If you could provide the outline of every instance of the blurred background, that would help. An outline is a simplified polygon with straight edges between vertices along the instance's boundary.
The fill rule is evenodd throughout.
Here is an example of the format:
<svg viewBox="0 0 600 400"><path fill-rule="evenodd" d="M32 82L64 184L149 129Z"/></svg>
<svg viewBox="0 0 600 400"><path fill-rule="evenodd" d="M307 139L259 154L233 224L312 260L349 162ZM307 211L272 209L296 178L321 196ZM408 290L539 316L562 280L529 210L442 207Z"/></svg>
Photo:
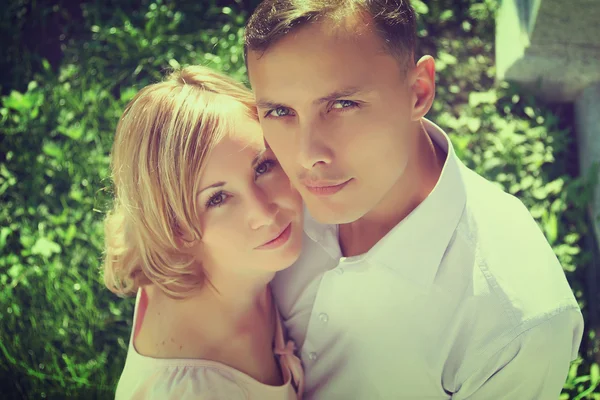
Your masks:
<svg viewBox="0 0 600 400"><path fill-rule="evenodd" d="M116 124L125 104L142 87L158 80L170 69L191 64L205 64L246 82L242 50L243 25L259 0L218 1L104 0L7 0L0 9L0 226L0 398L5 399L113 398L115 386L124 363L131 326L133 299L119 299L102 285L103 217L110 207L109 154ZM521 199L530 210L556 252L584 314L586 327L578 361L573 362L561 399L600 399L598 331L598 251L590 211L596 174L582 170L576 128L576 104L536 93L530 86L498 80L496 39L497 19L501 6L499 0L412 0L419 17L419 54L432 54L437 60L437 99L428 117L449 132L459 156L471 168Z"/></svg>

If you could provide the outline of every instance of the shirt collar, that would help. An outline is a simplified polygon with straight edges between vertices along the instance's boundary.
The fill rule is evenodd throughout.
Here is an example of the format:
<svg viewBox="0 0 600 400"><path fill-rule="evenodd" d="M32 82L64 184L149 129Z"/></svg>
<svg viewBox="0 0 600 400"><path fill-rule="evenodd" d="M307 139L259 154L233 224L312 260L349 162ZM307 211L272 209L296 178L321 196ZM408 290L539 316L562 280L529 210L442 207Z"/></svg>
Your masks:
<svg viewBox="0 0 600 400"><path fill-rule="evenodd" d="M360 256L378 265L382 265L402 273L408 279L428 288L434 279L441 261L462 215L466 200L466 192L461 174L461 163L455 153L451 142L445 132L435 124L423 117L423 125L430 138L446 152L447 156L438 182L428 197L365 254ZM337 241L337 225L324 225L316 222L305 209L305 233L313 240L322 245L325 250L332 255L341 255Z"/></svg>
<svg viewBox="0 0 600 400"><path fill-rule="evenodd" d="M428 288L434 280L442 259L449 245L463 212L466 201L466 192L461 173L461 163L455 153L451 142L443 130L427 119L423 119L423 125L432 140L446 152L447 156L439 180L429 196L372 248L367 252L366 257L378 264L384 265L405 275L409 279Z"/></svg>

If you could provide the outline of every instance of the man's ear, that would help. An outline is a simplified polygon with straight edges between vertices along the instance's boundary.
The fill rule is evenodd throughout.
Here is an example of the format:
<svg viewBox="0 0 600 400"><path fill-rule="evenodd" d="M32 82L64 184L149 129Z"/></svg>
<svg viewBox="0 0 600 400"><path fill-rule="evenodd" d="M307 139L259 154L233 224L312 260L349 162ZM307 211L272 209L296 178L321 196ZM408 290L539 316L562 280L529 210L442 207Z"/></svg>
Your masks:
<svg viewBox="0 0 600 400"><path fill-rule="evenodd" d="M431 108L435 97L435 62L433 57L427 55L419 59L415 67L410 74L410 80L412 95L412 120L417 121L424 117Z"/></svg>

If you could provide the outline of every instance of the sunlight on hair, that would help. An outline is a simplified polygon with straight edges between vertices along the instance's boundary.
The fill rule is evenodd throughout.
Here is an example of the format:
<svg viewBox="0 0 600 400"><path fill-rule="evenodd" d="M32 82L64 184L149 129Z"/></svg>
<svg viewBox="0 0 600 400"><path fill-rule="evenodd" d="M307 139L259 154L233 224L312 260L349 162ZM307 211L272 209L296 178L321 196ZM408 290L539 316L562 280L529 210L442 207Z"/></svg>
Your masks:
<svg viewBox="0 0 600 400"><path fill-rule="evenodd" d="M199 178L211 149L231 130L236 114L244 109L250 117L257 118L253 95L241 83L205 67L191 66L171 73L164 81L144 87L128 104L118 124L112 151L111 165L115 191L114 208L105 219L105 247L104 278L106 286L117 295L126 296L135 294L140 286L153 283L171 297L181 298L204 282L202 268L186 249L201 239L201 232L198 224L200 211L196 200Z"/></svg>

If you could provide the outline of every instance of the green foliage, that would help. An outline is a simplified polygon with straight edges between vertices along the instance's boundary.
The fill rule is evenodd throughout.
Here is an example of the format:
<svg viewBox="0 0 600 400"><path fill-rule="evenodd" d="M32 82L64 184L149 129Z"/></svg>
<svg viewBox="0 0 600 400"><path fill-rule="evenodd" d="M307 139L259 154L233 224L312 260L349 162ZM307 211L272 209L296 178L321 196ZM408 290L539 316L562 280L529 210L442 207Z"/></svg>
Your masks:
<svg viewBox="0 0 600 400"><path fill-rule="evenodd" d="M79 8L61 0L52 4L20 0L0 12L0 30L14 39L0 50L1 61L12 71L0 80L3 95L0 104L0 384L4 398L111 398L124 361L131 325L132 300L118 300L103 287L100 272L103 244L103 215L110 208L109 154L116 123L127 101L144 85L160 80L165 71L183 65L201 63L226 72L239 79L245 79L241 40L244 22L255 3L234 2L86 1ZM567 109L543 106L514 87L494 85L493 34L497 1L412 0L419 14L420 53L436 56L438 96L430 117L450 133L457 151L466 164L523 200L539 223L560 259L588 321L591 296L587 274L593 253L586 242L590 235L584 212L591 185L578 177ZM593 330L588 330L581 351L582 358L573 364L561 399L598 398L599 369L593 361L597 351ZM56 44L48 38L32 43L24 33L32 27L47 33L55 29L44 25L49 19L60 27ZM60 49L59 56L51 57L44 53L46 45Z"/></svg>
<svg viewBox="0 0 600 400"><path fill-rule="evenodd" d="M172 5L157 1L140 9L131 4L86 3L82 4L83 25L77 28L81 39L73 41L65 48L59 68L52 68L48 62L41 62L39 70L23 91L12 90L2 97L0 112L2 139L0 143L0 278L0 385L4 398L46 397L51 398L111 398L124 361L130 328L132 301L120 301L103 287L100 274L103 246L103 215L110 208L109 155L116 123L126 103L142 86L160 79L165 71L183 64L204 63L242 79L244 72L241 42L245 13L201 2L183 12ZM14 89L23 85L19 82L13 82Z"/></svg>

